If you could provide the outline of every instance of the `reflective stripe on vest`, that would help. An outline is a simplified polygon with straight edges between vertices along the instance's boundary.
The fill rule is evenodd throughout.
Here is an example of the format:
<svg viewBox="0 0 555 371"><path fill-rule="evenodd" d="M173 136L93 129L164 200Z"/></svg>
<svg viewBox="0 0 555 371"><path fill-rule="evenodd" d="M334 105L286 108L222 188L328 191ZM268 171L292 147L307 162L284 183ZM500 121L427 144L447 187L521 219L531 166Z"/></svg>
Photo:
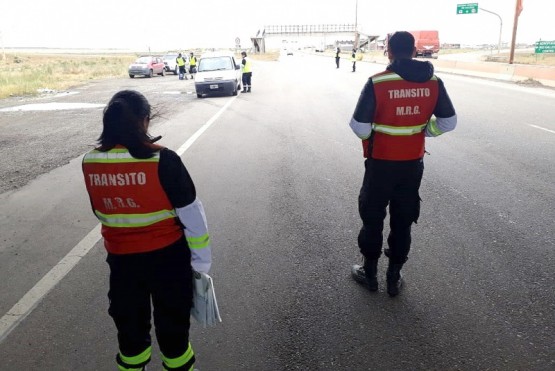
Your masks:
<svg viewBox="0 0 555 371"><path fill-rule="evenodd" d="M395 136L408 136L412 135L417 134L423 131L427 124L425 123L420 125L412 126L401 127L397 126L391 126L382 124L372 123L372 129L377 132Z"/></svg>
<svg viewBox="0 0 555 371"><path fill-rule="evenodd" d="M393 73L388 73L386 74L380 75L372 77L372 82L375 84L382 82L393 81L404 81L402 77L397 74ZM434 81L435 79L437 82L437 77L434 75L430 80Z"/></svg>
<svg viewBox="0 0 555 371"><path fill-rule="evenodd" d="M97 210L95 210L95 214L102 224L111 227L121 228L140 227L148 226L166 219L175 218L177 215L175 210L163 210L158 212L141 214L104 214Z"/></svg>
<svg viewBox="0 0 555 371"><path fill-rule="evenodd" d="M159 152L154 153L153 157L145 159L139 159L135 158L131 155L127 149L116 148L106 152L102 152L97 150L93 150L85 155L83 162L88 164L93 163L130 163L153 162L159 162Z"/></svg>

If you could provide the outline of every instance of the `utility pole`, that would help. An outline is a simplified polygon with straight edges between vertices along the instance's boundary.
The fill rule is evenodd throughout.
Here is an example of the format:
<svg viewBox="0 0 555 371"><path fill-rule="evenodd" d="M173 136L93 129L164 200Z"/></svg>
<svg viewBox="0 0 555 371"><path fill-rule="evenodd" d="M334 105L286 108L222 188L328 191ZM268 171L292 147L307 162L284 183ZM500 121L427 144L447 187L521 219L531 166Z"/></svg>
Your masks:
<svg viewBox="0 0 555 371"><path fill-rule="evenodd" d="M3 56L2 60L5 61L6 61L6 56L4 44L3 35L2 31L0 31L0 41L2 48L2 56Z"/></svg>
<svg viewBox="0 0 555 371"><path fill-rule="evenodd" d="M514 58L514 52L516 40L516 36L518 23L518 18L523 8L522 5L522 0L516 0L515 12L512 36L511 47L510 51L509 64L513 64Z"/></svg>
<svg viewBox="0 0 555 371"><path fill-rule="evenodd" d="M355 39L353 48L357 50L358 50L359 40L360 36L358 30L358 0L356 0L355 7Z"/></svg>
<svg viewBox="0 0 555 371"><path fill-rule="evenodd" d="M502 19L500 15L492 11L490 11L480 7L479 9L486 12L490 13L497 16L499 18L500 22L499 38L498 43L498 54L500 53L502 32L502 26L503 24Z"/></svg>
<svg viewBox="0 0 555 371"><path fill-rule="evenodd" d="M358 11L358 0L356 0L355 7L355 32L357 28Z"/></svg>

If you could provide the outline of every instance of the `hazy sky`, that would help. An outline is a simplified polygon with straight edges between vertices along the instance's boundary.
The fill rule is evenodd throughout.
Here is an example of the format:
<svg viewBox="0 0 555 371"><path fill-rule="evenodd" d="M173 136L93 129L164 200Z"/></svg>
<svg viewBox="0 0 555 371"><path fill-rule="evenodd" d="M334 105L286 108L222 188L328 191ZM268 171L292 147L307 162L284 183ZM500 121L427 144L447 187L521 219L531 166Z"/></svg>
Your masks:
<svg viewBox="0 0 555 371"><path fill-rule="evenodd" d="M233 47L235 38L240 37L243 48L250 45L249 38L265 25L312 24L355 24L355 0L282 0L278 1L254 0L224 0L170 1L160 2L141 0L36 0L16 1L0 0L0 46L11 47L113 48L145 50L149 47L154 51L200 47ZM438 29L441 42L469 44L498 43L500 21L496 16L482 11L474 15L456 15L457 4L475 1L453 0L358 0L358 25L365 33L382 36L394 30ZM555 0L523 0L524 10L519 18L517 42L533 42L539 40L555 40L555 28L552 23L555 16ZM516 0L478 0L479 7L498 13L503 20L502 41L511 42L514 12Z"/></svg>

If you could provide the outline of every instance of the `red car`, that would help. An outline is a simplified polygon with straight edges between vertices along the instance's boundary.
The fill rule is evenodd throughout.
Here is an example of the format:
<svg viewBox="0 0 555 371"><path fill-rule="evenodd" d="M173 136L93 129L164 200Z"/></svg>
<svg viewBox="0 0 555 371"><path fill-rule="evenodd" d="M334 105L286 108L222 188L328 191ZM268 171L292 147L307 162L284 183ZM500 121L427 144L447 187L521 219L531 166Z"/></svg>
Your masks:
<svg viewBox="0 0 555 371"><path fill-rule="evenodd" d="M161 57L153 56L140 56L135 62L130 65L128 69L129 77L133 78L138 75L141 75L149 78L156 74L163 76L165 75L165 65Z"/></svg>

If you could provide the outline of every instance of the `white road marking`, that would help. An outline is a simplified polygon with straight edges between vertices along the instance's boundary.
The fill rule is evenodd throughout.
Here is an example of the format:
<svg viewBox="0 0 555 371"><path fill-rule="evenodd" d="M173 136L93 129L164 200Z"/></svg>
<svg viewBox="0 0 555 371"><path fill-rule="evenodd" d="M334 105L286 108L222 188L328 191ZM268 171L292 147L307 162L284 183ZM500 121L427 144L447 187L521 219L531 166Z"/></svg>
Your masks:
<svg viewBox="0 0 555 371"><path fill-rule="evenodd" d="M215 115L211 118L200 128L175 152L180 156L203 134L219 117L231 104L237 97L237 95L228 101Z"/></svg>
<svg viewBox="0 0 555 371"><path fill-rule="evenodd" d="M100 230L100 224L98 224L58 263L30 290L0 319L0 342L2 342L5 338L37 305L42 298L79 262L98 241L101 237Z"/></svg>
<svg viewBox="0 0 555 371"><path fill-rule="evenodd" d="M32 288L0 319L0 342L2 342L15 327L25 319L45 296L49 292L55 287L96 244L101 238L101 225L98 224L59 262ZM194 143L221 115L233 102L238 96L232 98L211 118L188 139L176 152L180 156L191 147Z"/></svg>
<svg viewBox="0 0 555 371"><path fill-rule="evenodd" d="M101 108L105 106L105 104L79 103L58 103L54 102L52 103L29 104L6 108L0 109L0 112L28 111L42 111L65 110L77 109L90 108Z"/></svg>
<svg viewBox="0 0 555 371"><path fill-rule="evenodd" d="M553 130L552 130L538 126L531 124L529 124L529 126L542 130L555 134L555 131Z"/></svg>

